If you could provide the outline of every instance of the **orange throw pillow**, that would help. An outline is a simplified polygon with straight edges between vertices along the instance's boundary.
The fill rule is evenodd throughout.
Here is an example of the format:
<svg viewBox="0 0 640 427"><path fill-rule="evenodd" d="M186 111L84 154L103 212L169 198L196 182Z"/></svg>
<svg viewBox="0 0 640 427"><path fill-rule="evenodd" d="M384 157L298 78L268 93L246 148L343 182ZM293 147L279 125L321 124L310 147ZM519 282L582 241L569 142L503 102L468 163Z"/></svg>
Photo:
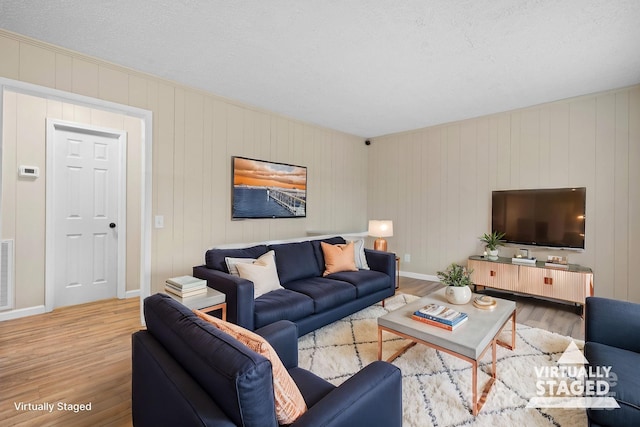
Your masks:
<svg viewBox="0 0 640 427"><path fill-rule="evenodd" d="M251 350L264 356L271 362L274 389L276 414L279 424L291 424L307 410L306 404L302 395L297 386L282 363L274 349L264 338L257 334L234 324L230 323L209 315L194 308L193 312L200 318L212 324L223 332L226 333L245 345Z"/></svg>
<svg viewBox="0 0 640 427"><path fill-rule="evenodd" d="M321 241L321 246L325 261L325 270L322 276L326 276L333 273L345 271L359 271L355 264L354 249L353 241L346 244L331 245Z"/></svg>

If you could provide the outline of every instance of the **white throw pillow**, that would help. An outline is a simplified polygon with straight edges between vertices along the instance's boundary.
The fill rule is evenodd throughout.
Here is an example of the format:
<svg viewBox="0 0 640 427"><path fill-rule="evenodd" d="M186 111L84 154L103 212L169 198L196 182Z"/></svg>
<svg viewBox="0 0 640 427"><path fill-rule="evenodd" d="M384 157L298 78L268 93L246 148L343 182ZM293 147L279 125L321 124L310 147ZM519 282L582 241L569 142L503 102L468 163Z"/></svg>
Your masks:
<svg viewBox="0 0 640 427"><path fill-rule="evenodd" d="M229 274L239 277L239 273L237 268L237 264L241 263L250 264L254 263L257 259L249 258L237 258L225 257L225 261Z"/></svg>
<svg viewBox="0 0 640 427"><path fill-rule="evenodd" d="M363 238L359 240L353 240L354 246L354 257L356 266L358 269L362 269L369 270L370 268L367 262L364 250L364 246L365 242Z"/></svg>
<svg viewBox="0 0 640 427"><path fill-rule="evenodd" d="M240 277L254 282L254 299L271 291L283 288L280 283L275 262L275 251L269 251L250 264L248 263L237 263L236 266Z"/></svg>

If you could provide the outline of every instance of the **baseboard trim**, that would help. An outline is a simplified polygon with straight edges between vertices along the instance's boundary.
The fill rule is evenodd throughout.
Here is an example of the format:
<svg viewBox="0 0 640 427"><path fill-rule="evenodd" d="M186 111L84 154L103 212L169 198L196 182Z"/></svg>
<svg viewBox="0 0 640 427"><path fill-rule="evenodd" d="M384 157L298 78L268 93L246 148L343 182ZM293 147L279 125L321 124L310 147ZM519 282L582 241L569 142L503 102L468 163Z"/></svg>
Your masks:
<svg viewBox="0 0 640 427"><path fill-rule="evenodd" d="M134 298L139 298L141 294L140 289L135 289L137 290L126 291L125 295L125 299Z"/></svg>
<svg viewBox="0 0 640 427"><path fill-rule="evenodd" d="M11 320L34 315L46 313L44 304L38 306L30 307L21 309L17 309L5 312L0 313L0 322L2 321Z"/></svg>
<svg viewBox="0 0 640 427"><path fill-rule="evenodd" d="M10 320L46 313L45 307L43 304L38 306L28 307L28 308L9 310L4 312L0 312L0 322ZM140 298L140 289L135 290L127 291L125 295L125 299L134 298Z"/></svg>
<svg viewBox="0 0 640 427"><path fill-rule="evenodd" d="M401 270L400 273L399 273L401 277L405 277L417 279L422 280L439 282L440 281L438 277L433 275L428 275L424 274L405 271Z"/></svg>

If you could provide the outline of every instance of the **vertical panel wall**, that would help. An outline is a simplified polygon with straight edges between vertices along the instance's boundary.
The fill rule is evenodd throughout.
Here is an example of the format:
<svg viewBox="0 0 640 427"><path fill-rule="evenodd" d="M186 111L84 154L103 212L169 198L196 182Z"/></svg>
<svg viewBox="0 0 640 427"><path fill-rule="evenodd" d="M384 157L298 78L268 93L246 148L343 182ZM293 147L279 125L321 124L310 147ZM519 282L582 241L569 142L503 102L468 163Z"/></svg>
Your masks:
<svg viewBox="0 0 640 427"><path fill-rule="evenodd" d="M205 249L218 244L304 236L309 231L334 232L361 231L366 229L367 150L361 138L294 120L238 103L15 34L0 29L0 76L150 110L153 114L153 176L152 213L164 216L164 229L152 229L152 292L160 290L166 278L190 273L192 266L203 263ZM15 142L4 146L2 216L2 238L16 237L16 310L44 304L44 230L44 191L33 192L15 180L17 163L35 147L44 148L45 116L121 128L131 133L140 132L140 122L126 117L115 118L104 112L67 104L53 105L45 100L31 97L25 106L14 100L16 107L5 109L3 139ZM235 155L301 165L308 167L308 218L231 221L231 158ZM138 212L128 212L128 254L136 258L127 261L127 290L139 289L140 230L143 226ZM133 152L130 145L128 156L128 207L137 206L142 186L139 167L140 152ZM44 150L36 160L44 172ZM37 183L44 188L44 177Z"/></svg>
<svg viewBox="0 0 640 427"><path fill-rule="evenodd" d="M541 105L535 107L375 138L370 151L370 184L368 190L368 216L393 219L395 235L389 239L391 249L402 257L402 271L426 277L432 276L452 262L464 263L469 255L483 253L483 248L477 237L490 230L491 190L583 186L587 188L586 250L582 252L535 249L532 254L543 260L549 253L567 256L570 262L591 267L595 274L596 295L640 302L640 286L634 278L633 267L640 264L640 252L634 248L640 237L640 85L628 88ZM512 256L518 247L505 247L500 250L502 256ZM410 262L404 262L404 254L410 254Z"/></svg>
<svg viewBox="0 0 640 427"><path fill-rule="evenodd" d="M139 290L140 265L141 219L140 202L142 186L140 172L142 158L141 133L141 121L127 116L12 92L6 92L3 101L4 124L2 174L2 235L16 241L15 271L16 295L16 309L44 305L45 245L46 139L44 123L47 118L58 119L118 130L127 131L127 211L126 216L127 230L126 291ZM40 176L36 180L19 178L17 171L18 165L31 165L40 167Z"/></svg>

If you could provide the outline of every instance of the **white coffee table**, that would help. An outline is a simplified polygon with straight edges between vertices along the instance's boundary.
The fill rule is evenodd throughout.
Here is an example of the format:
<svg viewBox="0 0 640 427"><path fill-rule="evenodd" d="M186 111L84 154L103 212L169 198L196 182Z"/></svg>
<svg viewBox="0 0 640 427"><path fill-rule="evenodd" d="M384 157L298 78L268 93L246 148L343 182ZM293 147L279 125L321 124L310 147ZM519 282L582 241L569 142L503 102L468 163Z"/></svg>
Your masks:
<svg viewBox="0 0 640 427"><path fill-rule="evenodd" d="M512 301L496 298L497 305L492 311L475 308L472 303L463 305L454 305L447 302L444 288L430 295L408 304L399 309L378 318L378 360L382 360L382 332L386 331L412 341L386 360L390 362L418 343L428 346L464 360L472 364L472 414L476 416L482 407L491 388L496 378L496 345L500 345L512 350L515 349L516 311L516 304ZM431 303L445 305L466 313L469 317L466 322L454 331L450 331L411 319L411 315L417 310ZM492 348L492 373L479 398L477 391L477 376L478 362L490 347ZM510 319L512 320L511 344L500 341L496 338Z"/></svg>
<svg viewBox="0 0 640 427"><path fill-rule="evenodd" d="M164 292L172 298L181 303L190 309L196 309L205 312L221 309L221 318L226 321L226 295L223 293L208 287L206 294L202 294L183 298L169 292Z"/></svg>

